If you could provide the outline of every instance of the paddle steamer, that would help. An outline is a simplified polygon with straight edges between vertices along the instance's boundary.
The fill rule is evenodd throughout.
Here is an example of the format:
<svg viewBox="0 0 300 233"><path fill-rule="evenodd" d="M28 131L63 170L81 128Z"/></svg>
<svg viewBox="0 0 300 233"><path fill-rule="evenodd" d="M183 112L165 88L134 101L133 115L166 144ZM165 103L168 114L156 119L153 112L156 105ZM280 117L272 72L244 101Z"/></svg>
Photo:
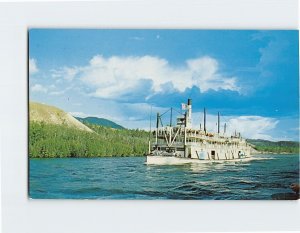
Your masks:
<svg viewBox="0 0 300 233"><path fill-rule="evenodd" d="M203 127L202 129L201 123L199 129L192 129L192 100L189 98L187 104L182 104L182 111L176 119L176 125L172 126L172 118L173 108L170 109L170 123L164 127L162 117L164 114L157 113L156 120L156 128L152 133L152 139L149 137L149 149L146 161L147 164L174 164L197 163L232 161L249 158L251 147L241 136L241 134L236 132L230 136L226 134L226 122L224 125L222 134L220 131L220 115L218 112L217 132L207 132L206 127L206 112L204 108Z"/></svg>

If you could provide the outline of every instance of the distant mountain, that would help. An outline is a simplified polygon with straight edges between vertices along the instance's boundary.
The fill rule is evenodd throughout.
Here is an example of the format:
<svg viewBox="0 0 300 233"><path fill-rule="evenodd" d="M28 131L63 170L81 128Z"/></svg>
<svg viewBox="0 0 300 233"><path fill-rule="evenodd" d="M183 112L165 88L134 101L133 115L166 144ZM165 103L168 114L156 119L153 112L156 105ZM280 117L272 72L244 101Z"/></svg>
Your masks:
<svg viewBox="0 0 300 233"><path fill-rule="evenodd" d="M87 123L92 124L103 126L118 129L125 129L124 127L112 121L108 120L104 118L90 117L82 118L78 117L74 117L78 120L83 123Z"/></svg>
<svg viewBox="0 0 300 233"><path fill-rule="evenodd" d="M94 132L92 130L82 123L76 119L68 113L56 107L34 102L30 102L29 105L29 118L30 122L43 122L47 124L63 125L66 126L73 128L90 132Z"/></svg>
<svg viewBox="0 0 300 233"><path fill-rule="evenodd" d="M275 141L277 142L271 141L260 139L247 139L248 142L254 145L268 146L272 146L289 147L295 147L299 146L299 142L291 141Z"/></svg>
<svg viewBox="0 0 300 233"><path fill-rule="evenodd" d="M253 145L256 150L264 152L284 153L299 153L299 142L291 141L279 141L275 142L266 140L258 139L247 139L247 142Z"/></svg>
<svg viewBox="0 0 300 233"><path fill-rule="evenodd" d="M92 157L115 156L142 156L148 151L148 141L149 133L142 130L135 130L125 129L121 126L109 120L94 117L80 118L81 121L89 122L93 124L84 124L69 114L60 109L53 106L31 102L29 104L29 139L28 143L29 147L29 158L48 158L79 157Z"/></svg>

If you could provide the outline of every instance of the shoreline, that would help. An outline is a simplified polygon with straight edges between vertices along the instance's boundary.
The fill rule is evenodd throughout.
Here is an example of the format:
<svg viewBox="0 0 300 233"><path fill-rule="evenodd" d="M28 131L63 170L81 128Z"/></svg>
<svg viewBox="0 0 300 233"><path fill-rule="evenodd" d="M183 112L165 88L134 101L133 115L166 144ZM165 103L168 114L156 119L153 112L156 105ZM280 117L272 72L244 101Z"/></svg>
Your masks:
<svg viewBox="0 0 300 233"><path fill-rule="evenodd" d="M253 156L258 155L268 154L275 155L294 155L295 153L295 155L298 153L283 152L266 152L264 151L260 152L258 151L254 153L251 155L255 155ZM299 156L299 153L298 154Z"/></svg>
<svg viewBox="0 0 300 233"><path fill-rule="evenodd" d="M30 159L62 159L69 158L74 159L91 158L114 158L131 157L146 157L146 155L128 155L122 156L116 155L118 156L97 156L79 157L45 157L27 157ZM251 155L251 156L264 155L297 155L296 153L292 153L284 152L280 153L270 152L260 152L258 151L252 154Z"/></svg>
<svg viewBox="0 0 300 233"><path fill-rule="evenodd" d="M73 159L90 158L115 158L132 157L146 157L146 155L127 155L121 156L117 155L119 156L90 156L74 157L70 157L72 156L66 157L27 157L30 159L63 159L68 158Z"/></svg>

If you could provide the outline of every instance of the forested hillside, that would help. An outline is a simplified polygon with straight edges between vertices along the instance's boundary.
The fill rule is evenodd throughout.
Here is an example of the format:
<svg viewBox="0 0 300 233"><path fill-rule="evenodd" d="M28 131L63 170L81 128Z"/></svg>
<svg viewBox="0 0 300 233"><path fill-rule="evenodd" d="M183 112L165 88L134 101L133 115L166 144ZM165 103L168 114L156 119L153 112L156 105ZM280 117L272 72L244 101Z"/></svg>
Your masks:
<svg viewBox="0 0 300 233"><path fill-rule="evenodd" d="M117 129L124 129L124 127L120 125L115 123L115 122L102 118L92 117L80 118L82 117L75 117L76 119L85 124L92 124L97 125L104 126Z"/></svg>
<svg viewBox="0 0 300 233"><path fill-rule="evenodd" d="M282 141L274 142L266 140L256 139L247 139L247 143L248 142L253 145L256 150L260 152L264 152L281 153L299 153L299 142L289 141Z"/></svg>
<svg viewBox="0 0 300 233"><path fill-rule="evenodd" d="M89 124L88 126L95 132L88 132L73 128L64 125L46 124L42 122L30 122L29 133L29 154L30 158L43 158L66 157L91 157L114 156L142 156L148 149L148 134L146 131L136 130L128 130L124 129L120 130Z"/></svg>

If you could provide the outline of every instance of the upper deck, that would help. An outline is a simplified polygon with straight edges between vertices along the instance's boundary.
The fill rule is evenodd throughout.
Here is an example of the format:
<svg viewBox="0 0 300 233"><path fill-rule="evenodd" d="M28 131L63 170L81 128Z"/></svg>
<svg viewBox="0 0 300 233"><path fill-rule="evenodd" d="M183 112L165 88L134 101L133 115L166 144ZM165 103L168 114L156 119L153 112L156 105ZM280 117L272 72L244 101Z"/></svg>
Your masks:
<svg viewBox="0 0 300 233"><path fill-rule="evenodd" d="M176 154L181 157L199 158L200 154L199 153L205 152L208 158L224 158L226 159L238 157L242 154L250 154L249 149L249 144L241 137L240 133L235 132L233 136L226 132L226 124L225 122L223 132L220 132L220 115L218 112L217 132L208 132L206 129L206 111L204 108L203 125L203 129L201 126L197 129L192 127L192 106L190 98L186 104L182 104L182 112L177 111L179 115L176 120L176 125L172 125L172 107L170 110L170 120L168 125L163 125L162 118L169 110L162 114L157 113L156 128L152 133L155 137L155 141L149 141L149 153L153 152L155 154L159 153L172 154Z"/></svg>
<svg viewBox="0 0 300 233"><path fill-rule="evenodd" d="M236 144L245 143L246 141L238 135L236 136L225 136L224 134L210 133L206 132L202 130L191 129L187 129L182 127L174 126L176 127L165 126L167 127L158 128L157 131L157 138L165 140L166 139L176 142L200 142L219 143ZM156 134L156 131L153 131L153 134Z"/></svg>

